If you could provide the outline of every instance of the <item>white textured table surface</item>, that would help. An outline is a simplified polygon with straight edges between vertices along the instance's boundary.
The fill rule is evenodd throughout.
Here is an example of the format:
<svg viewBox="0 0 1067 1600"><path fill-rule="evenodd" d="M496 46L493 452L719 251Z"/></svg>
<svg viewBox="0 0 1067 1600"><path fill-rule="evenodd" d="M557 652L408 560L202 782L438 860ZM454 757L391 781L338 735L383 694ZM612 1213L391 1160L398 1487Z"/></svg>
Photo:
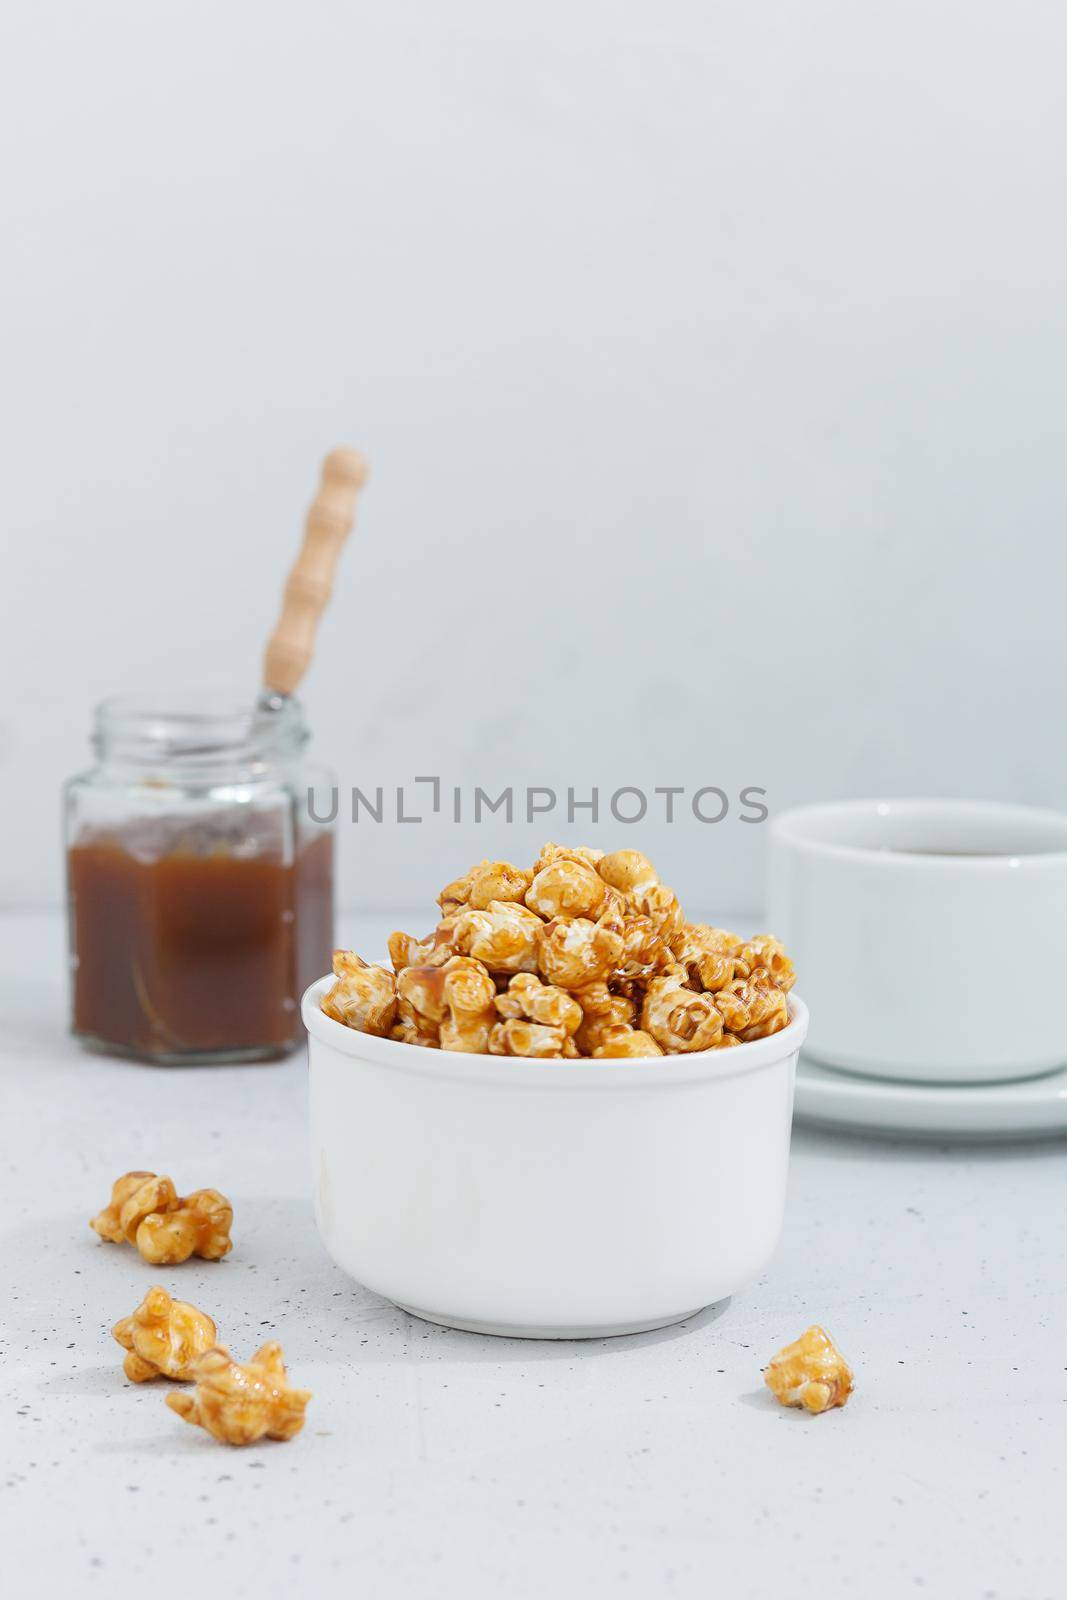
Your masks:
<svg viewBox="0 0 1067 1600"><path fill-rule="evenodd" d="M1067 1348L1063 1231L1067 1182L1063 1144L953 1150L796 1133L784 1244L763 1282L731 1303L670 1331L586 1345L499 1341L425 1326L348 1281L323 1254L311 1216L306 1153L304 1061L242 1069L159 1070L83 1055L63 1036L62 927L57 917L0 916L3 1034L2 1428L4 1569L17 1596L150 1594L188 1597L197 1581L237 1596L461 1596L834 1596L928 1594L986 1600L1058 1600L1063 1592L1062 1520ZM237 1354L279 1337L296 1382L315 1391L305 1430L293 1443L229 1451L166 1409L163 1385L127 1385L109 1329L158 1277L211 1312ZM130 1250L99 1243L86 1225L119 1173L135 1166L170 1172L181 1186L219 1185L235 1202L235 1250L224 1263L153 1271ZM846 1409L815 1420L777 1407L760 1385L761 1363L814 1319L828 1324L856 1369L858 1390ZM381 925L368 919L351 933L368 952L382 947Z"/></svg>

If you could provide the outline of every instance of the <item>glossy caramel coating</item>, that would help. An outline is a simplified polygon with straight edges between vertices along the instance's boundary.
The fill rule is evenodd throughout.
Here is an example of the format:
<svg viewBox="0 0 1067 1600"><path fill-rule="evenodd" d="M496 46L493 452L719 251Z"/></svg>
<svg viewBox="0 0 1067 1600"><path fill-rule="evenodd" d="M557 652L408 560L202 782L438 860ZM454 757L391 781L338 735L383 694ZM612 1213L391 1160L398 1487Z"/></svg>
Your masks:
<svg viewBox="0 0 1067 1600"><path fill-rule="evenodd" d="M605 853L581 846L544 845L530 871L505 861L483 860L444 887L437 899L443 916L425 939L394 931L388 945L394 972L368 966L348 951L334 959L338 982L322 1001L324 1012L349 1026L428 1048L544 1059L635 1059L727 1048L768 1036L789 1024L787 995L795 976L788 955L770 934L745 941L722 928L687 921L677 896L661 879L649 858L634 848Z"/></svg>

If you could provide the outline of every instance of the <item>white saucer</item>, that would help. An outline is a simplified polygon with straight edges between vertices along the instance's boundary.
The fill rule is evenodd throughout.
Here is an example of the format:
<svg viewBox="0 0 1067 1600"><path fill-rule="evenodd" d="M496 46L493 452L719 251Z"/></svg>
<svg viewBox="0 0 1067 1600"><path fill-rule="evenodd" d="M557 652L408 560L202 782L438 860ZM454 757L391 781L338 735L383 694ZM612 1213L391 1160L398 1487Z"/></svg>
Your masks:
<svg viewBox="0 0 1067 1600"><path fill-rule="evenodd" d="M1050 1137L1067 1132L1067 1067L1040 1077L999 1084L932 1086L864 1077L825 1067L801 1054L797 1069L794 1111L797 1121L849 1130L901 1136L961 1140Z"/></svg>

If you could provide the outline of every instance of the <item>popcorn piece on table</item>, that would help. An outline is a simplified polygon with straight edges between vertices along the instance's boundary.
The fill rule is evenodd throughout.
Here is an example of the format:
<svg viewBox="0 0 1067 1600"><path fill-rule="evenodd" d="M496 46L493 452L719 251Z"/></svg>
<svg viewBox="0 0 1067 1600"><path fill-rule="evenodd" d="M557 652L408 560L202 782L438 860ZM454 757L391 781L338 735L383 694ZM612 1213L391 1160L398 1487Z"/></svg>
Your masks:
<svg viewBox="0 0 1067 1600"><path fill-rule="evenodd" d="M141 1229L145 1222L171 1212L181 1204L174 1183L168 1175L149 1178L129 1196L120 1213L120 1221L124 1240L140 1248L138 1241Z"/></svg>
<svg viewBox="0 0 1067 1600"><path fill-rule="evenodd" d="M111 1205L90 1222L90 1227L109 1242L135 1244L140 1225L149 1216L168 1212L180 1204L172 1178L148 1172L130 1172L113 1184Z"/></svg>
<svg viewBox="0 0 1067 1600"><path fill-rule="evenodd" d="M387 1036L396 1018L396 984L394 974L382 967L365 963L354 951L334 951L333 968L337 981L321 1000L322 1010L335 1020L366 1033L381 1037Z"/></svg>
<svg viewBox="0 0 1067 1600"><path fill-rule="evenodd" d="M194 1255L207 1260L219 1260L233 1248L230 1233L233 1217L232 1207L226 1197L215 1189L201 1189L179 1200L171 1210L146 1216L137 1228L135 1244L142 1257L152 1265L174 1265L182 1263Z"/></svg>
<svg viewBox="0 0 1067 1600"><path fill-rule="evenodd" d="M122 1366L131 1382L140 1383L161 1376L177 1380L191 1379L200 1357L216 1342L217 1330L213 1320L190 1303L175 1300L161 1287L151 1288L132 1315L121 1320L112 1329L113 1337L127 1352Z"/></svg>
<svg viewBox="0 0 1067 1600"><path fill-rule="evenodd" d="M266 1344L244 1365L234 1362L223 1347L212 1347L202 1356L195 1371L195 1390L167 1394L167 1405L186 1421L201 1426L220 1442L241 1446L263 1439L290 1440L304 1427L306 1406L312 1397L310 1391L290 1387L280 1344L273 1342Z"/></svg>
<svg viewBox="0 0 1067 1600"><path fill-rule="evenodd" d="M184 1198L178 1196L171 1177L131 1171L113 1184L111 1202L89 1225L108 1242L134 1244L144 1259L154 1265L177 1265L194 1255L217 1261L233 1247L230 1236L233 1214L229 1201L216 1189L199 1190Z"/></svg>
<svg viewBox="0 0 1067 1600"><path fill-rule="evenodd" d="M853 1374L830 1335L818 1325L811 1325L800 1338L777 1353L764 1371L764 1381L781 1404L804 1409L813 1415L845 1404L853 1389Z"/></svg>
<svg viewBox="0 0 1067 1600"><path fill-rule="evenodd" d="M102 1238L110 1242L119 1243L127 1242L127 1236L121 1220L123 1209L135 1194L151 1181L156 1182L156 1174L145 1171L130 1171L113 1182L110 1203L90 1221L90 1227ZM142 1215L153 1208L150 1204Z"/></svg>

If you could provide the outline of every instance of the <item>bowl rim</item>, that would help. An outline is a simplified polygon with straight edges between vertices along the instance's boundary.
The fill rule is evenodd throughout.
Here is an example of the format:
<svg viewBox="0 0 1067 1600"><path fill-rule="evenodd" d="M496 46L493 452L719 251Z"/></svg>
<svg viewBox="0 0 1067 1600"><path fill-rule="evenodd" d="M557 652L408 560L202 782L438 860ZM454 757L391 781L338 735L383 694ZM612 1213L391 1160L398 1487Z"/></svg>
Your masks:
<svg viewBox="0 0 1067 1600"><path fill-rule="evenodd" d="M825 858L875 864L887 871L967 874L1036 871L1067 867L1067 813L1052 808L978 799L943 797L875 797L819 802L792 807L777 815L771 823L771 839L795 851ZM818 818L838 818L892 814L903 818L964 816L1062 829L1064 848L983 856L935 854L886 849L810 837L804 830L804 824Z"/></svg>
<svg viewBox="0 0 1067 1600"><path fill-rule="evenodd" d="M668 1086L737 1077L777 1063L799 1051L807 1032L809 1016L805 1002L792 991L787 998L791 1022L770 1037L732 1047L662 1057L543 1060L444 1051L361 1033L327 1016L321 1009L320 998L335 980L331 973L312 982L301 999L301 1016L310 1035L339 1054L439 1079L492 1082L499 1086L541 1086L590 1088Z"/></svg>

